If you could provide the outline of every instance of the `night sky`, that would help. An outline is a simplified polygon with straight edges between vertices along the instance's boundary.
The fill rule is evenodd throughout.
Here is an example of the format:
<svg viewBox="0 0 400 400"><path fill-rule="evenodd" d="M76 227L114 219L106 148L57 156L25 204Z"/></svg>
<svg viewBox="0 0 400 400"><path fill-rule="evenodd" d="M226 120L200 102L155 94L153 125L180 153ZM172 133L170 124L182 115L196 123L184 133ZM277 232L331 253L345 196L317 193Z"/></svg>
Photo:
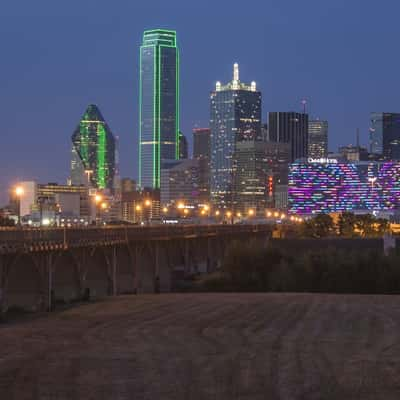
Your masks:
<svg viewBox="0 0 400 400"><path fill-rule="evenodd" d="M399 96L400 52L400 2L396 0L339 0L333 1L309 0L208 1L178 0L161 1L119 0L71 0L62 2L53 0L2 0L0 11L0 107L1 137L0 170L0 205L7 200L5 193L9 185L22 178L64 183L69 173L70 137L88 103L96 103L115 134L120 137L121 176L137 176L138 118L138 75L139 47L144 29L165 28L177 30L181 56L181 128L191 141L192 126L208 126L209 92L218 80L225 82L231 79L232 63L239 62L243 81L255 80L263 92L263 117L269 111L301 110L301 98L308 98L310 114L329 120L330 150L355 141L356 128L360 127L362 143L367 144L370 111L400 111Z"/></svg>

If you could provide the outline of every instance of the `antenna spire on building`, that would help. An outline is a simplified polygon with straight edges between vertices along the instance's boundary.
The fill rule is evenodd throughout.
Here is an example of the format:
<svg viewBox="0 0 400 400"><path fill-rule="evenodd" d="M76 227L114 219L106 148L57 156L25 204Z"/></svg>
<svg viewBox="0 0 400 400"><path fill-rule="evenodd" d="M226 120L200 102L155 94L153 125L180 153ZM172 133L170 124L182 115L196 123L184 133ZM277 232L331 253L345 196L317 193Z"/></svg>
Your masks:
<svg viewBox="0 0 400 400"><path fill-rule="evenodd" d="M234 65L233 76L233 80L235 81L239 81L239 67L238 63L235 63Z"/></svg>

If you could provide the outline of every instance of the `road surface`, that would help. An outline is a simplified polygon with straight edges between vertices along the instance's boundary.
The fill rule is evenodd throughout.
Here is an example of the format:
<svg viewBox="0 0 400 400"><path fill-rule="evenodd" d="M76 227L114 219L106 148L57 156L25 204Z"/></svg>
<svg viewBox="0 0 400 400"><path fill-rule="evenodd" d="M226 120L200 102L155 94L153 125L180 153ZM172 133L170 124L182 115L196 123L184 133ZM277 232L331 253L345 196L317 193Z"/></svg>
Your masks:
<svg viewBox="0 0 400 400"><path fill-rule="evenodd" d="M385 399L400 399L400 296L372 296L285 294L169 294L119 297L111 300L82 306L31 321L3 324L0 328L0 399L9 400L29 399L64 400L181 399L272 399L323 399Z"/></svg>

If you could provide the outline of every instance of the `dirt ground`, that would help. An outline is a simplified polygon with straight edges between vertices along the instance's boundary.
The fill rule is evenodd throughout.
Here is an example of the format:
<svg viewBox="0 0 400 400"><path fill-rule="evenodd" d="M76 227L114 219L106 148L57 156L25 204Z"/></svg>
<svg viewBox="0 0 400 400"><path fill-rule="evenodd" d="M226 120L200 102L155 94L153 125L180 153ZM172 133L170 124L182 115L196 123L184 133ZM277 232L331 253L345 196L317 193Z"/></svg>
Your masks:
<svg viewBox="0 0 400 400"><path fill-rule="evenodd" d="M169 294L120 297L102 302L82 306L31 321L17 322L0 325L0 400L29 399L97 399L117 400L128 399L302 399L306 400L355 399L400 399L400 296L315 295L297 294Z"/></svg>

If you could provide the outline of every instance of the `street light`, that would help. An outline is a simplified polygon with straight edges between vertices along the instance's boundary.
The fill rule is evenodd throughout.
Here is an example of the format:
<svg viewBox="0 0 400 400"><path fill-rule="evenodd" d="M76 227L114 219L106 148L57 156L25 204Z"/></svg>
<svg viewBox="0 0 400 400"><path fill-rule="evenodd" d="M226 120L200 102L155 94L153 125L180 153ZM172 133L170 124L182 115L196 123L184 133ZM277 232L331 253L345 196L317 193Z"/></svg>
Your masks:
<svg viewBox="0 0 400 400"><path fill-rule="evenodd" d="M142 208L140 204L137 204L135 208L136 212L140 215L140 223L142 223L142 212L141 214ZM135 219L136 221L136 217L135 215Z"/></svg>
<svg viewBox="0 0 400 400"><path fill-rule="evenodd" d="M250 217L254 216L255 212L253 209L249 209L248 212L248 216Z"/></svg>
<svg viewBox="0 0 400 400"><path fill-rule="evenodd" d="M144 203L145 207L147 208L146 213L146 222L148 226L149 224L150 219L150 215L151 209L150 208L152 204L151 200L150 199L146 199Z"/></svg>
<svg viewBox="0 0 400 400"><path fill-rule="evenodd" d="M96 194L94 198L96 211L95 220L97 226L99 222L99 211L100 205L103 199L103 196L99 194Z"/></svg>
<svg viewBox="0 0 400 400"><path fill-rule="evenodd" d="M17 186L15 189L15 194L18 200L17 204L18 220L18 225L20 228L21 224L21 198L24 194L24 188L21 186Z"/></svg>

